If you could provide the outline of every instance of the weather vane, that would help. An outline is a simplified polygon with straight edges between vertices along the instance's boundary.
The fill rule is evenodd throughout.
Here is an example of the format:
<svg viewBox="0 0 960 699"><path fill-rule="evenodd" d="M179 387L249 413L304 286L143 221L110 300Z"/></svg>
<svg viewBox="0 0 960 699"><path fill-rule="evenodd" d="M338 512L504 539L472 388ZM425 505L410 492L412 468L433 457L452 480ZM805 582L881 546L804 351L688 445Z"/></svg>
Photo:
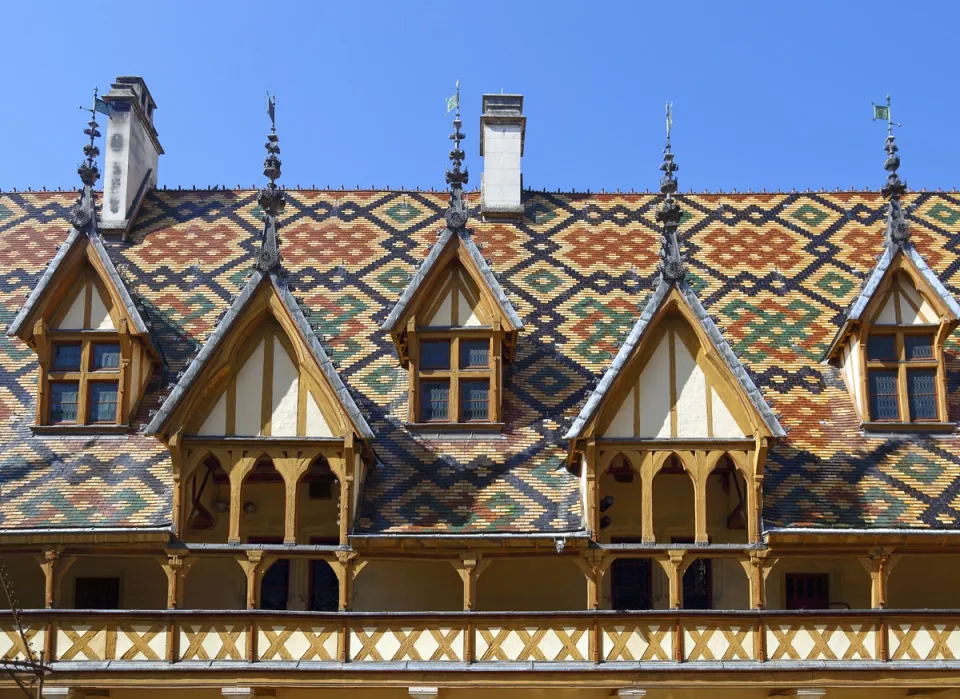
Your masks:
<svg viewBox="0 0 960 699"><path fill-rule="evenodd" d="M670 140L673 121L672 113L672 109L673 105L672 102L666 102L665 106L666 116L666 131L667 147L671 146L670 145Z"/></svg>
<svg viewBox="0 0 960 699"><path fill-rule="evenodd" d="M892 136L892 130L893 126L902 127L901 123L892 122L891 109L891 99L889 93L886 97L886 105L879 105L873 102L873 120L885 120L887 123L888 135Z"/></svg>
<svg viewBox="0 0 960 699"><path fill-rule="evenodd" d="M268 90L267 92L268 100L268 114L270 118L271 122L271 132L276 134L275 121L275 93L272 98Z"/></svg>

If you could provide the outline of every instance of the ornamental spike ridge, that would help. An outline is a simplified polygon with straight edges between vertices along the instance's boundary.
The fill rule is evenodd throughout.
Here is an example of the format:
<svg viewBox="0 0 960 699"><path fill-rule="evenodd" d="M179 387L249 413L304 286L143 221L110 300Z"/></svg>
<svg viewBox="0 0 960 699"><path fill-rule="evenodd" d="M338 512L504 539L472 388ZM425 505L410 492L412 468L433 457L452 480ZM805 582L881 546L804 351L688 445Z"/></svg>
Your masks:
<svg viewBox="0 0 960 699"><path fill-rule="evenodd" d="M461 131L462 122L460 113L459 98L460 88L457 80L455 101L456 110L453 122L454 132L448 137L454 142L454 146L448 155L453 167L446 170L446 181L450 186L450 201L445 216L447 228L454 232L459 232L464 229L468 220L468 215L463 196L463 185L468 184L468 170L463 164L465 153L460 145L465 136Z"/></svg>
<svg viewBox="0 0 960 699"><path fill-rule="evenodd" d="M256 263L257 270L268 272L279 268L281 260L279 248L280 242L278 235L278 218L286 206L284 192L275 184L281 173L281 161L278 156L280 152L275 124L275 96L271 97L268 92L268 112L271 122L271 129L265 144L267 153L264 163L264 175L271 181L259 192L258 203L264 213L264 230Z"/></svg>
<svg viewBox="0 0 960 699"><path fill-rule="evenodd" d="M680 251L679 240L677 231L682 217L682 209L674 197L678 187L674 174L679 168L675 162L671 147L672 113L672 103L667 102L666 109L667 137L660 169L664 173L660 181L660 190L664 197L663 201L657 206L656 219L663 227L661 234L660 262L658 268L661 281L668 284L678 282L684 279L686 270L683 256Z"/></svg>
<svg viewBox="0 0 960 699"><path fill-rule="evenodd" d="M886 181L880 191L888 203L887 210L887 222L885 234L885 241L887 245L899 246L909 240L910 232L902 211L902 198L907 190L907 185L899 176L897 171L901 163L893 131L893 126L902 126L892 120L891 103L890 95L886 95L886 107L874 105L874 120L880 119L887 121L887 136L885 142L884 149L887 155L884 162L884 167L888 174Z"/></svg>
<svg viewBox="0 0 960 699"><path fill-rule="evenodd" d="M95 142L101 135L98 129L99 125L96 120L98 97L98 91L94 87L92 107L88 108L80 106L81 110L90 111L90 120L83 132L90 139L83 149L85 159L77 169L83 186L80 196L71 213L71 222L76 229L83 230L95 223L95 207L93 187L99 178L100 174L96 161L100 151Z"/></svg>

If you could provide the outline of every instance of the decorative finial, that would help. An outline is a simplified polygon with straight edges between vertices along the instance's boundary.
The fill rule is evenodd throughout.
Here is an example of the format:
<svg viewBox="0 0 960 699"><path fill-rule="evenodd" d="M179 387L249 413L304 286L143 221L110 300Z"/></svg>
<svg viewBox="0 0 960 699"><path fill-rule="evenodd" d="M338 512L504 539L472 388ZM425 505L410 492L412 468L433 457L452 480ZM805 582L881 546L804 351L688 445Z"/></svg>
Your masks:
<svg viewBox="0 0 960 699"><path fill-rule="evenodd" d="M660 255L661 260L658 269L662 282L675 283L685 278L684 258L680 251L677 231L682 217L682 211L678 202L673 198L678 186L674 173L679 169L674 160L674 155L671 151L671 134L673 121L672 112L672 103L666 102L666 143L663 153L664 158L660 168L664 173L660 181L660 190L665 199L657 207L656 220L663 225Z"/></svg>
<svg viewBox="0 0 960 699"><path fill-rule="evenodd" d="M277 232L278 224L276 220L285 207L285 199L283 191L275 184L281 173L281 162L278 156L280 152L275 124L275 96L271 97L268 91L268 112L271 122L271 131L268 135L265 146L267 153L264 163L264 174L270 181L265 188L261 189L258 199L258 203L264 212L264 231L261 243L261 248L257 258L256 265L261 271L268 272L280 266L279 238Z"/></svg>
<svg viewBox="0 0 960 699"><path fill-rule="evenodd" d="M466 226L468 216L463 198L463 185L468 183L468 169L461 166L466 154L459 145L465 137L461 130L462 123L460 113L460 86L457 80L455 95L446 100L447 108L447 113L456 109L453 123L454 131L449 138L454 141L454 146L449 155L453 168L446 171L446 181L450 186L450 202L445 216L447 227L454 232L458 232Z"/></svg>
<svg viewBox="0 0 960 699"><path fill-rule="evenodd" d="M87 128L82 132L89 137L89 142L84 146L83 151L86 158L78 167L78 171L83 187L79 200L72 210L72 222L75 228L82 230L94 222L95 210L93 187L100 175L96 162L100 152L99 148L95 145L95 140L101 136L96 119L99 103L97 88L94 88L93 101L91 108L78 107L82 110L91 112Z"/></svg>
<svg viewBox="0 0 960 699"><path fill-rule="evenodd" d="M888 200L886 238L887 244L900 245L909 239L910 233L902 212L901 199L906 192L908 185L896 174L901 162L893 133L893 126L903 126L892 120L890 95L886 95L886 105L879 105L873 102L874 120L885 120L887 124L887 136L884 147L887 154L884 164L884 168L888 173L886 181L881 190L882 195Z"/></svg>

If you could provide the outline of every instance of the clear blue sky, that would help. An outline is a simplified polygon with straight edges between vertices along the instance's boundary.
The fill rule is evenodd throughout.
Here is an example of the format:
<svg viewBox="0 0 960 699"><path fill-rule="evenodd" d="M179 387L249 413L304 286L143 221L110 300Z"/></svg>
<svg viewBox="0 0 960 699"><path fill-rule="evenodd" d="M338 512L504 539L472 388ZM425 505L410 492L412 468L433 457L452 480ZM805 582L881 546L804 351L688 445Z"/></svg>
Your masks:
<svg viewBox="0 0 960 699"><path fill-rule="evenodd" d="M502 91L523 93L528 124L523 170L528 188L653 188L658 183L664 100L675 102L674 140L682 189L875 188L882 184L883 126L870 121L872 102L891 92L903 160L902 174L913 189L960 186L960 144L955 123L960 112L956 48L960 3L824 2L481 2L206 2L10 2L4 6L4 40L0 44L0 74L6 97L0 118L5 143L0 188L75 186L83 138L79 103L88 104L93 86L105 91L116 74L142 74L159 106L156 123L165 153L158 168L161 185L261 184L266 90L276 91L285 185L443 187L449 128L443 101L461 80L468 164L478 185L480 169L478 130L481 93Z"/></svg>

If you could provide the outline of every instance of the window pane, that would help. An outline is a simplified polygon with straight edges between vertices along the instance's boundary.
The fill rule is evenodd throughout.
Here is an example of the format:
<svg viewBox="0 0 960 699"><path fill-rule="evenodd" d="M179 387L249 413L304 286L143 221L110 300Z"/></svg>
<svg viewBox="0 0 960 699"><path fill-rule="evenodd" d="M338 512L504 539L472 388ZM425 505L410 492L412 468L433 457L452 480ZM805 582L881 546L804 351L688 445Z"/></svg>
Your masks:
<svg viewBox="0 0 960 699"><path fill-rule="evenodd" d="M905 335L905 352L907 360L916 360L933 359L933 338L930 336L921 336Z"/></svg>
<svg viewBox="0 0 960 699"><path fill-rule="evenodd" d="M53 347L53 369L67 371L80 369L81 359L81 343L55 343Z"/></svg>
<svg viewBox="0 0 960 699"><path fill-rule="evenodd" d="M446 370L450 369L450 352L451 340L431 340L429 341L422 341L420 347L421 351L420 364L420 369L425 369Z"/></svg>
<svg viewBox="0 0 960 699"><path fill-rule="evenodd" d="M911 420L933 420L938 419L936 387L936 370L909 370L907 376L910 416Z"/></svg>
<svg viewBox="0 0 960 699"><path fill-rule="evenodd" d="M868 360L897 360L896 343L896 335L871 335L868 340L867 353Z"/></svg>
<svg viewBox="0 0 960 699"><path fill-rule="evenodd" d="M870 371L868 377L870 397L870 415L872 420L899 420L897 385L897 371Z"/></svg>
<svg viewBox="0 0 960 699"><path fill-rule="evenodd" d="M50 423L77 422L77 409L79 386L78 382L51 382L50 387Z"/></svg>
<svg viewBox="0 0 960 699"><path fill-rule="evenodd" d="M489 401L489 380L465 380L460 382L461 416L461 421L485 421L489 419L488 405Z"/></svg>
<svg viewBox="0 0 960 699"><path fill-rule="evenodd" d="M118 386L116 382L92 382L90 386L90 395L89 418L90 422L116 422Z"/></svg>
<svg viewBox="0 0 960 699"><path fill-rule="evenodd" d="M421 421L445 421L449 419L449 381L422 381L421 386Z"/></svg>
<svg viewBox="0 0 960 699"><path fill-rule="evenodd" d="M468 340L462 339L460 342L460 368L487 368L489 365L489 349L490 343L488 339L478 340Z"/></svg>
<svg viewBox="0 0 960 699"><path fill-rule="evenodd" d="M118 368L120 364L120 348L119 344L113 344L99 343L93 345L92 366L93 370Z"/></svg>

